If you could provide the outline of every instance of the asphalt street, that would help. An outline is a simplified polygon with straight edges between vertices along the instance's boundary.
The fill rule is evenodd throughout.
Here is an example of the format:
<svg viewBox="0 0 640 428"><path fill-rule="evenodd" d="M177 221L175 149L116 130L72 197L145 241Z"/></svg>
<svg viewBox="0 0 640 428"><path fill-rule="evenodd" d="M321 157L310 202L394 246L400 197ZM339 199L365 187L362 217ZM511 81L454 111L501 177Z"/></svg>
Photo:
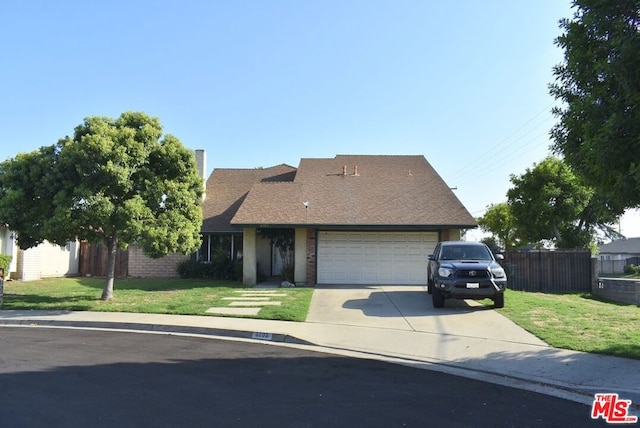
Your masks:
<svg viewBox="0 0 640 428"><path fill-rule="evenodd" d="M604 422L591 420L589 406L555 397L441 373L373 360L352 358L275 345L175 335L70 329L23 327L0 327L0 419L2 427L182 427L422 427L426 426L557 427L604 426Z"/></svg>

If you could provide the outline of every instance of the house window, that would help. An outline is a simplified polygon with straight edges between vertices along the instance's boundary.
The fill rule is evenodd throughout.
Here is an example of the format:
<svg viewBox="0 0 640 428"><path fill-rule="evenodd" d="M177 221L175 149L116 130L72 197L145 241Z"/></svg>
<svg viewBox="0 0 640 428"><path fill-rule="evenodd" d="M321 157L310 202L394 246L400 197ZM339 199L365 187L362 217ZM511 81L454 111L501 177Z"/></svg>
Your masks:
<svg viewBox="0 0 640 428"><path fill-rule="evenodd" d="M242 258L242 235L234 234L209 234L207 235L203 235L202 245L197 255L199 261L206 262L211 262L216 251L223 250L234 261Z"/></svg>

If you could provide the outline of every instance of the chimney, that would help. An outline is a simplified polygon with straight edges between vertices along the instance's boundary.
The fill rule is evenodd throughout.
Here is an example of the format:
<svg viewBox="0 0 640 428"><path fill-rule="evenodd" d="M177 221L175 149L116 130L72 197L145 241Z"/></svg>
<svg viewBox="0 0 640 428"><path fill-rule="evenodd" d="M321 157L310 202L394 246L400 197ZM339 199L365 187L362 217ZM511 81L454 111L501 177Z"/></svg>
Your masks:
<svg viewBox="0 0 640 428"><path fill-rule="evenodd" d="M203 180L203 200L205 199L206 185L206 151L202 149L196 149L195 152L195 157L198 171L200 176Z"/></svg>
<svg viewBox="0 0 640 428"><path fill-rule="evenodd" d="M342 168L342 175L345 176L347 175L347 167L345 164Z"/></svg>
<svg viewBox="0 0 640 428"><path fill-rule="evenodd" d="M353 175L355 176L359 176L358 171L358 167L356 164L354 167L354 171Z"/></svg>

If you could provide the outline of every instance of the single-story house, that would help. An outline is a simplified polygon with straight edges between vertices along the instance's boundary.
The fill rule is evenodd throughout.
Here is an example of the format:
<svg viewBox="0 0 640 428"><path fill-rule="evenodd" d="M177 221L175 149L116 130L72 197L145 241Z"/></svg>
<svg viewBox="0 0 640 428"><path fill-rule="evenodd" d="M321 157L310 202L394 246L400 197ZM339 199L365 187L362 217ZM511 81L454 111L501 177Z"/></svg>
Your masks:
<svg viewBox="0 0 640 428"><path fill-rule="evenodd" d="M203 205L203 243L198 255L201 261L210 261L215 249L227 250L233 259L243 258L243 282L248 285L256 284L259 278L277 275L281 268L278 252L260 233L261 228L287 228L295 231L294 268L294 282L299 285L328 284L419 284L425 283L427 258L439 241L459 239L462 230L477 227L475 220L444 181L423 156L338 155L333 158L303 158L297 168L283 164L268 168L248 169L215 169L206 182L206 195Z"/></svg>
<svg viewBox="0 0 640 428"><path fill-rule="evenodd" d="M640 265L640 237L629 238L616 240L609 243L599 246L599 273L623 273L625 265L630 264Z"/></svg>

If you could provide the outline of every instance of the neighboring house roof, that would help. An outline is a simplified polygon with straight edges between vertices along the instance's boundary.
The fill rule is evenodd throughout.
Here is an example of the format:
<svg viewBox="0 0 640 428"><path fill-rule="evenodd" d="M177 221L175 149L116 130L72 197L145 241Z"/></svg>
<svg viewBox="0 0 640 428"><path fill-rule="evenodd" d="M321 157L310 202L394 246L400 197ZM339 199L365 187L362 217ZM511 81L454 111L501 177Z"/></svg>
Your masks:
<svg viewBox="0 0 640 428"><path fill-rule="evenodd" d="M328 226L383 226L402 227L413 226L420 227L431 226L435 228L452 227L467 228L476 227L477 223L448 186L423 156L395 156L339 155L334 158L321 159L309 158L302 159L293 181L288 183L255 183L230 222L236 225L303 225ZM305 207L304 202L308 202L309 208Z"/></svg>
<svg viewBox="0 0 640 428"><path fill-rule="evenodd" d="M636 238L631 238L616 240L610 243L599 246L599 254L640 254L640 237L634 237Z"/></svg>
<svg viewBox="0 0 640 428"><path fill-rule="evenodd" d="M288 165L283 164L268 168L244 169L215 169L207 181L206 186L206 196L203 205L203 219L202 233L241 231L241 227L231 225L231 220L242 203L245 197L255 183L281 181L292 181L297 169Z"/></svg>

